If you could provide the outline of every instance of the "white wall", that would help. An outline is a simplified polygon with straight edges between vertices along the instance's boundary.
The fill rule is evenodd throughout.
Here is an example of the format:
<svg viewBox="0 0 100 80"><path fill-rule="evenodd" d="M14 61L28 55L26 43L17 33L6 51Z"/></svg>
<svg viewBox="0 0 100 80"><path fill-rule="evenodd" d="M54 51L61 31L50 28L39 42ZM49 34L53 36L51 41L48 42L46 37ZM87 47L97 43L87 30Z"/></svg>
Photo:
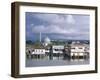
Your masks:
<svg viewBox="0 0 100 80"><path fill-rule="evenodd" d="M17 79L15 79L11 77L10 76L11 73L10 72L11 68L10 70L11 66L11 47L10 49L11 45L11 2L14 1L16 0L13 0L1 0L0 3L0 80L15 80ZM30 78L22 78L17 80L21 80L100 80L100 69L99 69L98 73L99 71L99 73L95 74L87 74L73 75L57 76L46 77ZM100 6L97 5L100 5L100 2L99 3L100 0L17 0L15 1L29 1L49 3L65 4L84 5L88 5L90 6L95 5L99 7L99 9L100 9ZM100 50L99 49L98 56L98 67L100 67L100 53L99 55ZM100 24L99 22L98 28L99 28L98 31L100 35ZM98 21L99 20L100 22L100 16L98 15ZM99 39L98 41L100 41L100 37L97 39ZM100 14L100 12L99 10L99 12L99 13L97 13ZM98 43L99 44L100 42ZM100 48L100 45L99 46Z"/></svg>

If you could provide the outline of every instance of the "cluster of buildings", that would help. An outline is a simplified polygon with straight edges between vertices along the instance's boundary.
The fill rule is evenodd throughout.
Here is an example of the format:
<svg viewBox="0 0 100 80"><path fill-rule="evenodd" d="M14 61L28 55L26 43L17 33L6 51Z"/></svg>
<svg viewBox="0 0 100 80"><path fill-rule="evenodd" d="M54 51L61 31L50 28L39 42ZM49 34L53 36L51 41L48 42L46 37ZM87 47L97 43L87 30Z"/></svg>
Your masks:
<svg viewBox="0 0 100 80"><path fill-rule="evenodd" d="M57 44L57 45L52 43L50 39L47 37L44 39L44 42L38 45L34 45L30 48L31 47L26 47L26 50L27 58L38 59L51 59L49 60L58 59L65 59L63 60L70 58L68 59L72 58L75 59L73 58L77 59L81 58L85 59L89 58L89 44L81 43L79 41L73 42L70 44L67 43L62 45L63 44Z"/></svg>

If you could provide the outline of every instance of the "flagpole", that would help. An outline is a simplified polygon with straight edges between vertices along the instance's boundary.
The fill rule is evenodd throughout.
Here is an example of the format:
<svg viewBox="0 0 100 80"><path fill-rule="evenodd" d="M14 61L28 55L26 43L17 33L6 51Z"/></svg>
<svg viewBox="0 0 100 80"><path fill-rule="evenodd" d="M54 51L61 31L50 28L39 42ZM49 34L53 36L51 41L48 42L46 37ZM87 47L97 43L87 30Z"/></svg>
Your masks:
<svg viewBox="0 0 100 80"><path fill-rule="evenodd" d="M41 31L40 33L40 44L41 42Z"/></svg>

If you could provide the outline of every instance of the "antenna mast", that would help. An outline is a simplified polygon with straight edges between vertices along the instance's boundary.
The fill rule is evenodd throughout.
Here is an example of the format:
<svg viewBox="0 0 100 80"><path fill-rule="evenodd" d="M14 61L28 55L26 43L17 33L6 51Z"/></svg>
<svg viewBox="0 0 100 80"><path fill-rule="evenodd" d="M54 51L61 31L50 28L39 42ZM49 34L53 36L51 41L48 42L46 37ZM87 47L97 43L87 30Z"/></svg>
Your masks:
<svg viewBox="0 0 100 80"><path fill-rule="evenodd" d="M40 33L40 44L41 42L41 31Z"/></svg>

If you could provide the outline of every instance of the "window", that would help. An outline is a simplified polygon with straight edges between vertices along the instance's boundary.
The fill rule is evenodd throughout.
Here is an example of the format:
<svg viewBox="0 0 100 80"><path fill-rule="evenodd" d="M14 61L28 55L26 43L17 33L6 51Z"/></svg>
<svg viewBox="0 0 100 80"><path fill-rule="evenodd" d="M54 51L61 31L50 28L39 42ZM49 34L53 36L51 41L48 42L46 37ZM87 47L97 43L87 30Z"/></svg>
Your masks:
<svg viewBox="0 0 100 80"><path fill-rule="evenodd" d="M60 51L57 49L55 49L55 51Z"/></svg>
<svg viewBox="0 0 100 80"><path fill-rule="evenodd" d="M82 49L84 48L80 48L78 49Z"/></svg>
<svg viewBox="0 0 100 80"><path fill-rule="evenodd" d="M43 50L40 51L43 52Z"/></svg>
<svg viewBox="0 0 100 80"><path fill-rule="evenodd" d="M70 49L74 49L76 48L72 48Z"/></svg>

